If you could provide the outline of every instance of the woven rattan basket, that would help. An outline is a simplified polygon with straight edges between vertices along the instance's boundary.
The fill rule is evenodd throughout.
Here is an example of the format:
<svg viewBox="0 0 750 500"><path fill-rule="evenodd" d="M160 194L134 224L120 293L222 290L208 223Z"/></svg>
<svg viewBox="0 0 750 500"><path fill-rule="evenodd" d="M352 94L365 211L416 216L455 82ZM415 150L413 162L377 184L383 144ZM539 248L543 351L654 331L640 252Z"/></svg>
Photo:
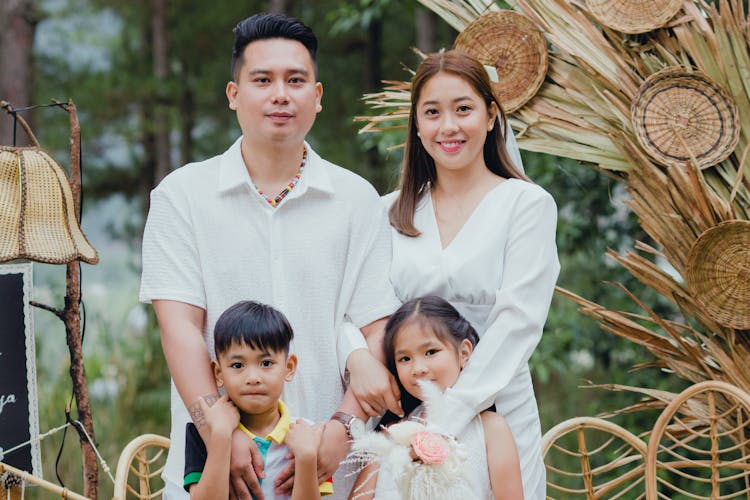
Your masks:
<svg viewBox="0 0 750 500"><path fill-rule="evenodd" d="M70 185L64 170L47 153L36 147L21 148L0 146L0 262L16 259L28 259L57 265L79 259L92 265L98 262L97 252L86 239L77 222Z"/></svg>
<svg viewBox="0 0 750 500"><path fill-rule="evenodd" d="M733 220L724 222L703 232L689 251L686 273L686 280L691 293L704 307L709 315L720 324L732 328L746 330L750 329L750 221L740 220Z"/></svg>
<svg viewBox="0 0 750 500"><path fill-rule="evenodd" d="M595 17L603 24L617 31L630 34L643 33L656 29L667 23L680 9L682 5L682 0L585 0L586 5Z"/></svg>
<svg viewBox="0 0 750 500"><path fill-rule="evenodd" d="M739 138L739 116L734 102L727 92L703 73L686 71L678 67L671 67L651 75L641 86L633 101L631 117L637 139L646 152L659 163L669 166L679 166L691 161L691 155L702 169L723 161L733 152Z"/></svg>
<svg viewBox="0 0 750 500"><path fill-rule="evenodd" d="M545 79L548 66L547 43L542 33L530 20L518 13L507 10L486 13L467 26L457 37L454 48L470 55L479 60L482 64L495 67L499 78L497 83L493 82L493 89L506 112L512 112L520 108L534 96Z"/></svg>

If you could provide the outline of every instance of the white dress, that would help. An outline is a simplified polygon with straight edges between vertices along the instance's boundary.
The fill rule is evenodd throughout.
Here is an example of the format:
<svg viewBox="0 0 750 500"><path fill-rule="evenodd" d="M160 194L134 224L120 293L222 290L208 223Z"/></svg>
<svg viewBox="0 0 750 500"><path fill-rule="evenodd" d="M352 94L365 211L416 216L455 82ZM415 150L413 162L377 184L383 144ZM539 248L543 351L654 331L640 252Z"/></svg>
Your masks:
<svg viewBox="0 0 750 500"><path fill-rule="evenodd" d="M481 418L478 414L464 429L457 439L465 448L468 452L466 461L463 468L463 476L467 490L466 500L489 500L493 499L489 477L484 429ZM374 500L398 500L400 496L390 472L386 464L382 464L379 470Z"/></svg>
<svg viewBox="0 0 750 500"><path fill-rule="evenodd" d="M391 279L397 294L402 301L427 295L437 295L451 302L475 327L480 337L479 343L455 385L447 390L444 396L452 410L444 422L433 422L456 436L481 411L493 404L510 426L518 449L526 500L545 499L545 471L541 453L541 430L528 362L541 337L559 270L555 237L557 210L553 198L539 186L519 179L507 179L487 193L449 245L443 250L430 194L425 194L418 204L413 223L422 234L415 238L402 235L392 229L393 247ZM388 206L395 200L396 192L383 197Z"/></svg>

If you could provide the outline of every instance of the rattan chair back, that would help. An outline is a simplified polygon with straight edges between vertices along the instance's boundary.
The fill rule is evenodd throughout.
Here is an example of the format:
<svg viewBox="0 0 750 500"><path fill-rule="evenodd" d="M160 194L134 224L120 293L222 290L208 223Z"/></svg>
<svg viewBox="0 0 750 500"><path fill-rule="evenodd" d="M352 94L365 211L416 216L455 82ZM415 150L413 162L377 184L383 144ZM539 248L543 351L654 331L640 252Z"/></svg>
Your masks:
<svg viewBox="0 0 750 500"><path fill-rule="evenodd" d="M616 424L599 418L589 417L577 417L562 422L545 433L542 443L545 464L547 472L547 498L628 499L639 499L644 497L644 473L646 450L646 444L639 438Z"/></svg>
<svg viewBox="0 0 750 500"><path fill-rule="evenodd" d="M649 440L646 462L646 492L648 500L681 498L704 499L715 499L750 498L750 395L733 385L718 381L707 381L693 385L678 395L664 410L657 420Z"/></svg>
<svg viewBox="0 0 750 500"><path fill-rule="evenodd" d="M620 32L629 34L644 33L660 27L667 23L680 9L682 5L682 0L586 0L585 2L590 11L602 24Z"/></svg>
<svg viewBox="0 0 750 500"><path fill-rule="evenodd" d="M694 159L700 168L707 168L726 159L734 150L739 139L739 114L733 100L725 90L706 75L697 71L689 72L680 67L670 67L653 74L641 85L631 107L631 119L637 139L645 151L656 161L666 166L682 166Z"/></svg>
<svg viewBox="0 0 750 500"><path fill-rule="evenodd" d="M544 81L548 66L548 55L547 42L540 30L525 16L508 10L486 12L467 26L457 37L454 44L454 49L467 53L485 65L494 67L498 76L498 81L492 83L494 92L506 112L510 113L520 108L534 96Z"/></svg>
<svg viewBox="0 0 750 500"><path fill-rule="evenodd" d="M119 458L115 478L113 500L124 500L131 498L145 500L160 497L164 489L164 483L161 476L166 464L167 452L170 446L170 439L154 434L144 434L133 439L124 449Z"/></svg>

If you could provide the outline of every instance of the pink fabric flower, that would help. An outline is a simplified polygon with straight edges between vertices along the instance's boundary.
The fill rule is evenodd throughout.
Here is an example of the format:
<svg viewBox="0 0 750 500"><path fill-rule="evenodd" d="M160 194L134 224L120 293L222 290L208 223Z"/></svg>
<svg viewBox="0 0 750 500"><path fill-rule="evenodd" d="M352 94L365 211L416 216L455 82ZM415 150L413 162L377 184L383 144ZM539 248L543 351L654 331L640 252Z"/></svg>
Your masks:
<svg viewBox="0 0 750 500"><path fill-rule="evenodd" d="M435 433L427 431L419 431L412 436L410 444L416 455L424 464L442 464L447 458L449 451L448 443L444 437Z"/></svg>

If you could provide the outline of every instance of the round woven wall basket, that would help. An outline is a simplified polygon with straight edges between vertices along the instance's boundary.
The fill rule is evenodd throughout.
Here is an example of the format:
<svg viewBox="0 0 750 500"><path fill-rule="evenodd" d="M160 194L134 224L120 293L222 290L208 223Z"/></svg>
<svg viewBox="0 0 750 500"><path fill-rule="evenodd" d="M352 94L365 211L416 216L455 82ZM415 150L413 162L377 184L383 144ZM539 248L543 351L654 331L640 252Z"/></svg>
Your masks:
<svg viewBox="0 0 750 500"><path fill-rule="evenodd" d="M703 232L690 249L686 270L686 281L693 296L703 305L710 317L723 326L745 330L750 329L750 221L734 220L722 223Z"/></svg>
<svg viewBox="0 0 750 500"><path fill-rule="evenodd" d="M682 0L586 0L585 3L593 15L603 24L620 32L630 34L644 33L660 27L667 23L680 9L682 5Z"/></svg>
<svg viewBox="0 0 750 500"><path fill-rule="evenodd" d="M471 55L485 65L492 66L497 70L498 82L492 82L494 92L506 112L512 112L520 108L534 96L545 79L548 66L548 54L546 41L540 30L528 19L522 15L508 10L485 13L466 27L458 36L454 44L455 49Z"/></svg>
<svg viewBox="0 0 750 500"><path fill-rule="evenodd" d="M707 168L727 158L733 151L739 138L739 115L733 100L725 90L703 73L686 71L678 67L671 67L653 74L641 85L631 107L631 119L637 139L645 151L656 161L667 166L682 166L691 160L691 153L701 168Z"/></svg>

